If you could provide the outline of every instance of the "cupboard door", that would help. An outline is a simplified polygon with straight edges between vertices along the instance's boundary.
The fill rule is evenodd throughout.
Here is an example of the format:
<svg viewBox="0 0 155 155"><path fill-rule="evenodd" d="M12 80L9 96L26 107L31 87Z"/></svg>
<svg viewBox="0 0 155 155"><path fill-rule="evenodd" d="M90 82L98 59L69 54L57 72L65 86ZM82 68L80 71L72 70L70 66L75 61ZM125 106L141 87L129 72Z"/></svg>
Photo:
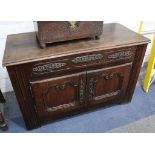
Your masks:
<svg viewBox="0 0 155 155"><path fill-rule="evenodd" d="M131 66L132 68L132 63L126 63L128 64L120 65L115 67L111 67L87 72L87 100L88 104L96 104L103 103L109 101L114 101L120 100L124 97L126 90L130 74Z"/></svg>
<svg viewBox="0 0 155 155"><path fill-rule="evenodd" d="M84 73L75 74L67 76L65 76L57 78L53 78L44 80L36 81L32 81L30 82L32 94L36 107L36 111L37 111L40 118L42 120L50 119L50 115L51 117L58 114L66 113L75 109L82 107L82 105L85 105L85 90L86 76L86 72L82 72Z"/></svg>

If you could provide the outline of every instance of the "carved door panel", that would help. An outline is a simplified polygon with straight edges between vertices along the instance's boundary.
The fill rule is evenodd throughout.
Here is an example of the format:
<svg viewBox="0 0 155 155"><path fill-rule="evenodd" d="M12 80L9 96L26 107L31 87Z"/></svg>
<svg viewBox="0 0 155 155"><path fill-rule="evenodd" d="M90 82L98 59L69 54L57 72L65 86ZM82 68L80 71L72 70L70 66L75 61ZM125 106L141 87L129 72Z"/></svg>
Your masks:
<svg viewBox="0 0 155 155"><path fill-rule="evenodd" d="M53 115L71 111L72 110L77 109L83 105L85 104L85 88L86 78L86 74L84 71L83 73L75 74L67 76L65 76L57 78L53 78L45 80L36 81L30 82L31 86L32 95L34 99L34 101L36 105L36 110L38 113L41 119L47 118Z"/></svg>
<svg viewBox="0 0 155 155"><path fill-rule="evenodd" d="M132 63L127 63L129 64L121 65L114 67L106 68L87 72L87 100L88 104L96 104L103 103L107 101L109 101L120 100L123 96L125 94L129 78Z"/></svg>

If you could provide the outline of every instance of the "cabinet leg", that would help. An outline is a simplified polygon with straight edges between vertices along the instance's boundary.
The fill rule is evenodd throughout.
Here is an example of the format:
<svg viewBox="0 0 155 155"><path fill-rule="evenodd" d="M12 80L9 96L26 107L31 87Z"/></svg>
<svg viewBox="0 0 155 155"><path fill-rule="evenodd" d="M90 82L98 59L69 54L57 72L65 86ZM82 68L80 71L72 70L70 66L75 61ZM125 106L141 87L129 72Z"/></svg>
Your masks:
<svg viewBox="0 0 155 155"><path fill-rule="evenodd" d="M2 113L0 111L0 128L5 131L8 130L8 127L6 122L4 118Z"/></svg>
<svg viewBox="0 0 155 155"><path fill-rule="evenodd" d="M3 95L0 89L0 103L5 103L5 100Z"/></svg>
<svg viewBox="0 0 155 155"><path fill-rule="evenodd" d="M100 36L95 36L95 40L99 40L100 38Z"/></svg>
<svg viewBox="0 0 155 155"><path fill-rule="evenodd" d="M40 47L44 49L45 47L46 49L46 44L44 43L40 43Z"/></svg>
<svg viewBox="0 0 155 155"><path fill-rule="evenodd" d="M94 36L90 39L95 40L99 40L100 38L100 36Z"/></svg>
<svg viewBox="0 0 155 155"><path fill-rule="evenodd" d="M40 41L38 37L36 36L37 43L39 44L40 48L44 48L42 49L46 48L46 44Z"/></svg>

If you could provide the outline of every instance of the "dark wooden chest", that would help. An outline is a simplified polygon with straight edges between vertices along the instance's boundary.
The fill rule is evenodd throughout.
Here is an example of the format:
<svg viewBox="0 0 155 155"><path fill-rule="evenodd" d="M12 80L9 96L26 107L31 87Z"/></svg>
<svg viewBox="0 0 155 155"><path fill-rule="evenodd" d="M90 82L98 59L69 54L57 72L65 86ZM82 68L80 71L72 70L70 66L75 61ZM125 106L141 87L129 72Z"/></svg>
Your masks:
<svg viewBox="0 0 155 155"><path fill-rule="evenodd" d="M101 34L102 34L103 30L103 21L64 21L35 21L34 24L37 36L38 41L41 47L44 48L45 48L47 43L51 43L65 41L78 39L85 38L91 38L98 39Z"/></svg>
<svg viewBox="0 0 155 155"><path fill-rule="evenodd" d="M84 111L113 104L117 104L130 102L132 98L140 70L148 42L148 39L130 30L119 24L104 24L103 40L102 35L100 40L76 41L68 43L63 43L43 49L39 48L36 41L35 32L8 36L6 44L6 48L4 56L3 63L7 68L15 92L27 127L27 129L33 129L47 122L70 115Z"/></svg>

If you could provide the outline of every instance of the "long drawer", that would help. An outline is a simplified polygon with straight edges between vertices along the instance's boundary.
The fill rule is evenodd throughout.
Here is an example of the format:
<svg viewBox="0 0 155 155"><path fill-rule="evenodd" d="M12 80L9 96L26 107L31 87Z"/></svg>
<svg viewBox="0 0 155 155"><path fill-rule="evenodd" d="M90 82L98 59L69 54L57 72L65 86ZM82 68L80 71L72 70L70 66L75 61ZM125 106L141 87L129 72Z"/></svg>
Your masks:
<svg viewBox="0 0 155 155"><path fill-rule="evenodd" d="M71 71L79 69L80 70L99 65L103 67L109 65L123 64L128 62L132 62L134 58L136 50L136 46L132 47L122 48L110 50L98 51L91 53L80 54L56 58L52 59L44 60L38 62L34 62L29 64L26 64L22 65L22 70L24 69L25 73L26 71L27 73L31 79L35 78L44 77L50 75L50 76L54 76L54 75L50 73L58 74L61 73L61 74L67 71Z"/></svg>

